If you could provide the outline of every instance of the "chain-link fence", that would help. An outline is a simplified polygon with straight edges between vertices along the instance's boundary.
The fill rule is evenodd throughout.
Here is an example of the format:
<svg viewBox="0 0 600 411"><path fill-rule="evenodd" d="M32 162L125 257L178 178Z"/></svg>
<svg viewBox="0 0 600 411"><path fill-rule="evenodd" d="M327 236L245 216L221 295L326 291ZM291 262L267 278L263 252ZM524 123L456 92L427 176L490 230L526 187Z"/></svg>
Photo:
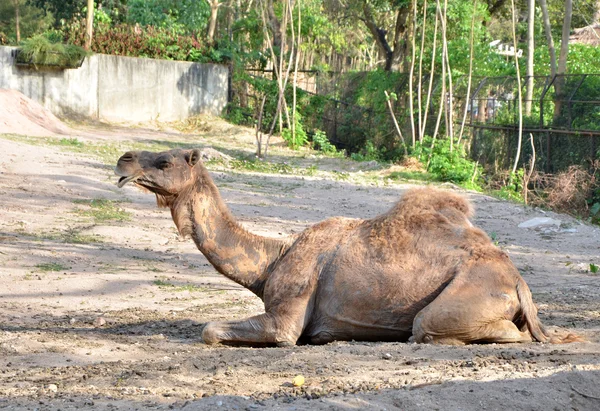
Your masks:
<svg viewBox="0 0 600 411"><path fill-rule="evenodd" d="M548 172L562 170L573 164L585 165L600 157L598 150L598 139L600 135L600 75L583 74L577 75L546 76L526 78L520 83L522 94L522 162L527 162L533 151L529 140L533 139L538 166ZM518 144L519 126L519 101L518 97L519 85L515 77L486 78L476 79L476 85L468 100L468 125L471 130L471 155L483 164L492 165L496 168L506 168L516 154ZM531 82L531 95L527 95L527 82Z"/></svg>
<svg viewBox="0 0 600 411"><path fill-rule="evenodd" d="M471 157L487 167L496 171L509 168L514 160L518 145L519 125L519 113L522 112L522 164L527 164L532 153L530 141L533 136L538 169L553 172L562 170L573 164L585 165L600 157L600 75L592 74L524 77L520 83L515 76L497 77L472 77L470 86L466 76L454 79L452 99L447 86L445 102L448 108L452 105L452 115L442 115L438 135L445 135L452 122L455 136L465 118L465 136L469 142ZM440 76L423 75L422 80L413 82L413 107L411 112L409 102L409 75L401 73L366 72L352 73L328 73L304 71L299 78L299 85L307 94L321 98L319 109L304 115L303 123L308 130L322 130L337 147L352 152L360 150L368 142L388 152L389 157L401 152L400 145L384 96L384 90L398 97L393 103L394 112L406 140L412 140L411 116L416 128L420 127L418 119L426 117L423 127L426 135L433 135L440 112L441 85ZM521 103L519 103L519 85L521 89ZM528 96L528 84L531 91Z"/></svg>

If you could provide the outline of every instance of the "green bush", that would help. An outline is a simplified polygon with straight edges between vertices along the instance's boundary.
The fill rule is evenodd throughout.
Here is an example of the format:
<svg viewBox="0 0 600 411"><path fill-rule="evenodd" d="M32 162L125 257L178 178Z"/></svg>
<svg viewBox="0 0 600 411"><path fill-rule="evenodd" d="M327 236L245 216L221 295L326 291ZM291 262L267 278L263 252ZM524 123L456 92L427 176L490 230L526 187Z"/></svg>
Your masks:
<svg viewBox="0 0 600 411"><path fill-rule="evenodd" d="M55 33L51 33L53 41L44 35L37 35L23 41L17 59L17 63L65 67L79 67L87 52L81 47L71 44L63 44L55 41L60 39Z"/></svg>
<svg viewBox="0 0 600 411"><path fill-rule="evenodd" d="M292 149L297 149L302 146L306 145L308 142L308 138L306 133L302 125L302 116L296 111L295 116L294 114L295 133L292 133L292 130L287 128L283 129L282 136L284 139Z"/></svg>
<svg viewBox="0 0 600 411"><path fill-rule="evenodd" d="M114 55L153 58L171 60L207 62L220 62L215 60L215 56L211 54L211 49L204 44L199 34L181 35L167 28L147 27L139 27L123 24L112 26L101 24L96 28L91 47L93 52ZM65 39L69 42L81 46L85 45L85 24L78 20L74 20L64 28Z"/></svg>
<svg viewBox="0 0 600 411"><path fill-rule="evenodd" d="M367 141L363 149L362 148L359 152L351 153L350 157L356 161L381 161L381 154L379 150L375 147L372 141Z"/></svg>
<svg viewBox="0 0 600 411"><path fill-rule="evenodd" d="M321 151L325 153L332 154L336 153L337 151L336 147L330 142L325 133L321 130L316 129L312 137L313 141L313 148Z"/></svg>
<svg viewBox="0 0 600 411"><path fill-rule="evenodd" d="M482 175L482 170L477 163L469 159L462 145L454 145L452 150L450 150L450 139L442 139L436 140L432 150L432 138L428 136L421 142L417 142L416 146L410 156L417 158L423 165L428 165L427 170L437 181L451 182L458 184L467 188L480 189L480 182Z"/></svg>

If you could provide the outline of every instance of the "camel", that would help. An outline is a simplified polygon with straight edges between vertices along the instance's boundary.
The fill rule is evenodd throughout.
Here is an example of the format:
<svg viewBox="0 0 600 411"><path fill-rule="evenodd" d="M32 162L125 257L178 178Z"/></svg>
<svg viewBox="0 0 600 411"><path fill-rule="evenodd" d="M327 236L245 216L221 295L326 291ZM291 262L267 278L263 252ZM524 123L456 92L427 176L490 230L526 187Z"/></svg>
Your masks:
<svg viewBox="0 0 600 411"><path fill-rule="evenodd" d="M199 249L218 272L253 292L264 302L265 313L243 320L207 323L201 332L204 343L289 346L299 343L323 344L336 340L393 341L460 345L474 343L518 343L533 342L565 343L582 340L577 335L563 331L548 332L539 320L529 287L505 253L494 245L485 233L471 224L472 207L466 199L454 193L430 188L412 188L387 212L372 219L330 218L309 227L297 236L282 239L268 238L250 233L237 222L222 199L216 186L202 162L199 149L177 149L156 153L141 151L128 152L119 159L115 170L121 187L130 182L155 194L159 207L168 207L180 235L191 237Z"/></svg>

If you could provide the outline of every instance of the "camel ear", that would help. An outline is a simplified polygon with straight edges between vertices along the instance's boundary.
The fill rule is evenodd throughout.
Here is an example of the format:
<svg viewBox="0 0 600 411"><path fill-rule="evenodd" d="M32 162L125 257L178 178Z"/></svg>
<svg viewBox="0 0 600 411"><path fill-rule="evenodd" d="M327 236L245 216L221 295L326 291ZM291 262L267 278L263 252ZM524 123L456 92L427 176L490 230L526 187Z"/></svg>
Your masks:
<svg viewBox="0 0 600 411"><path fill-rule="evenodd" d="M192 167L194 166L200 161L201 157L201 153L199 149L193 149L189 154L187 157L187 161L190 166Z"/></svg>

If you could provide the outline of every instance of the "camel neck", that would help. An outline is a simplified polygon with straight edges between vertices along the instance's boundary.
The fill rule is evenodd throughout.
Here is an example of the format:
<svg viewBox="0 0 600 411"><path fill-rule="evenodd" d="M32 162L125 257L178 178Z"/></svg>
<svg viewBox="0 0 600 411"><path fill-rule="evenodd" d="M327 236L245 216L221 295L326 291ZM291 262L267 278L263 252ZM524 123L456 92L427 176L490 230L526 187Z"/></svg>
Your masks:
<svg viewBox="0 0 600 411"><path fill-rule="evenodd" d="M195 188L185 203L172 210L174 219L179 228L186 234L190 234L198 248L218 271L225 276L255 293L261 298L265 282L269 273L269 267L288 249L288 241L268 238L253 234L242 227L235 219L221 198L218 190L207 172L201 182ZM184 215L176 215L175 210L182 211ZM182 217L188 221L180 221Z"/></svg>

